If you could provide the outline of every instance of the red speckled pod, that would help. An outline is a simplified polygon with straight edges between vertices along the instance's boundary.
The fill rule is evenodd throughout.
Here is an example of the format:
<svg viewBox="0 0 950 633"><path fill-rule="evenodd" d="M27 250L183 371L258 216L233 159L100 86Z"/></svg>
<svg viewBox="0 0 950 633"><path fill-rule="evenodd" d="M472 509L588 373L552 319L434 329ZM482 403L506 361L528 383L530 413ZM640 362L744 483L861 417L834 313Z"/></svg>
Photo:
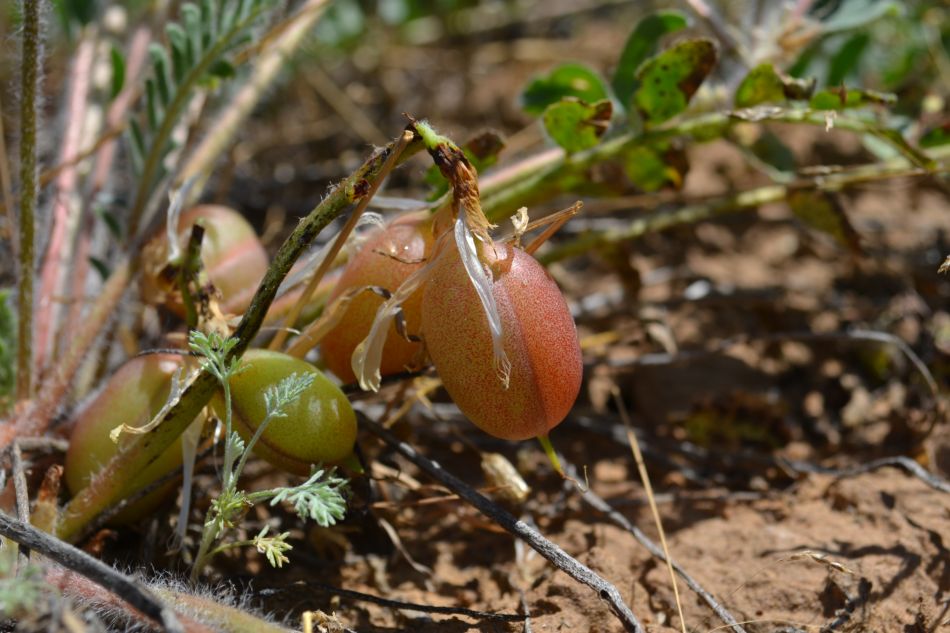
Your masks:
<svg viewBox="0 0 950 633"><path fill-rule="evenodd" d="M545 435L565 418L578 395L582 376L582 359L575 325L566 303L555 282L531 255L505 244L496 243L494 254L491 249L484 249L493 275L492 290L502 325L504 350L511 362L510 383L506 390L493 364L493 347L487 318L456 249L448 248L439 257L425 286L422 308L422 329L427 348L449 394L463 413L485 432L502 439L519 440Z"/></svg>
<svg viewBox="0 0 950 633"><path fill-rule="evenodd" d="M409 215L398 218L366 242L345 268L331 296L330 302L347 290L367 286L377 286L393 292L413 273L422 267L424 258L432 242L431 230L419 215ZM321 343L321 354L328 369L346 383L355 382L356 378L350 365L354 348L367 336L383 298L374 293L364 292L355 297L347 308L339 324L326 335ZM381 376L403 372L421 352L421 344L408 341L397 332L395 326L391 326L384 345L380 370ZM417 334L420 329L422 292L420 288L401 306L408 333Z"/></svg>

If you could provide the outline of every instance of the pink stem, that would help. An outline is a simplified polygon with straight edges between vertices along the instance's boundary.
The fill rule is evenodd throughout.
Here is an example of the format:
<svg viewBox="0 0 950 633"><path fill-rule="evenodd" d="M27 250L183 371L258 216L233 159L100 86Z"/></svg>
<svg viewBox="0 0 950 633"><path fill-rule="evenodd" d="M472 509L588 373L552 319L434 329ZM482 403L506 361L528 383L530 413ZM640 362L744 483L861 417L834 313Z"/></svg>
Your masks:
<svg viewBox="0 0 950 633"><path fill-rule="evenodd" d="M55 195L52 212L52 230L41 270L38 302L36 306L34 345L34 365L37 376L45 368L49 354L49 338L60 311L56 300L61 294L63 278L68 270L71 253L66 235L70 225L77 226L80 207L74 194L78 180L77 166L71 163L79 150L86 114L95 40L88 30L78 46L72 74L72 81L68 98L68 119L60 159L66 165L57 176L55 183Z"/></svg>

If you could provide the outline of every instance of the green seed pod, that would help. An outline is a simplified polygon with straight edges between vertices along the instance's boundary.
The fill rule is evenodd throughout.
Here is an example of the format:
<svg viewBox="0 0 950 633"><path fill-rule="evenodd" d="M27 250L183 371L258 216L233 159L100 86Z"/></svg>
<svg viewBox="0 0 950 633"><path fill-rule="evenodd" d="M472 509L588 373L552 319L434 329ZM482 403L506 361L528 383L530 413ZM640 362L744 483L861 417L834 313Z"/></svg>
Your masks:
<svg viewBox="0 0 950 633"><path fill-rule="evenodd" d="M184 357L171 354L151 354L132 358L114 373L104 388L80 413L74 425L64 465L64 477L69 490L74 494L86 486L90 480L119 450L119 446L134 440L128 433L120 435L118 445L110 437L110 433L119 425L141 426L149 423L165 404L171 391L171 380L176 371L184 365ZM153 482L181 467L183 461L180 438L163 452L159 459L140 470L128 474L128 495L146 487ZM175 487L173 480L118 513L110 522L117 525L131 523L140 519L156 508Z"/></svg>
<svg viewBox="0 0 950 633"><path fill-rule="evenodd" d="M345 268L330 298L331 302L349 289L373 286L393 292L413 273L420 269L433 240L430 226L418 215L409 215L398 218L366 242ZM321 343L321 355L329 369L346 384L357 381L350 363L353 351L369 332L383 297L369 292L363 292L352 299L337 326L326 335ZM390 329L384 344L380 369L381 375L390 375L404 371L422 351L422 344L409 341L398 333L394 325ZM421 323L422 289L411 295L401 306L408 334L417 334Z"/></svg>
<svg viewBox="0 0 950 633"><path fill-rule="evenodd" d="M313 464L335 464L352 454L357 432L356 418L349 401L342 391L323 374L309 363L280 352L255 349L244 353L240 371L230 379L232 398L232 418L235 430L248 442L266 416L265 390L294 373L315 373L315 381L299 398L284 409L285 416L270 421L253 449L255 453L278 468L295 474L308 475ZM224 417L223 398L216 395L214 402L218 415Z"/></svg>
<svg viewBox="0 0 950 633"><path fill-rule="evenodd" d="M208 279L221 294L221 308L225 313L240 314L247 308L268 266L267 255L253 228L241 214L227 207L216 205L199 205L182 214L178 223L179 248L185 249L193 226L199 220L205 228L201 251L201 259ZM184 315L184 308L173 279L166 279L164 269L168 255L167 235L163 232L147 244L143 253L144 266L143 285L145 296L157 302L162 302L176 314Z"/></svg>
<svg viewBox="0 0 950 633"><path fill-rule="evenodd" d="M579 392L582 375L582 358L575 325L566 303L555 282L530 254L506 244L496 243L494 249L484 248L483 260L487 261L492 276L491 291L496 303L502 331L501 345L510 363L507 389L499 374L499 368L486 313L456 248L447 248L440 254L426 283L422 307L422 330L426 346L447 391L462 412L484 431L501 439L520 440L545 435L567 415Z"/></svg>

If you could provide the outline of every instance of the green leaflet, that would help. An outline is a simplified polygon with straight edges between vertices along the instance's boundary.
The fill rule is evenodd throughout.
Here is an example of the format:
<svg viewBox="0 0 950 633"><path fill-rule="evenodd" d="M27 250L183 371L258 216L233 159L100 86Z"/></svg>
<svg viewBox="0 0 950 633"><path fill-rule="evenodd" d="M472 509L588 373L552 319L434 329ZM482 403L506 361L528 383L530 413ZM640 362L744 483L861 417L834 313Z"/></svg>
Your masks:
<svg viewBox="0 0 950 633"><path fill-rule="evenodd" d="M641 64L649 57L655 54L662 38L687 26L686 16L676 11L663 11L644 17L637 25L627 40L612 79L611 84L616 97L624 107L629 107L633 94L639 86L637 71Z"/></svg>
<svg viewBox="0 0 950 633"><path fill-rule="evenodd" d="M592 103L608 98L608 91L601 76L585 65L571 63L562 65L551 71L548 75L535 78L527 87L522 94L521 100L523 109L529 114L540 115L549 106L566 97L574 97Z"/></svg>
<svg viewBox="0 0 950 633"><path fill-rule="evenodd" d="M636 75L641 84L634 94L634 104L647 124L660 123L684 111L690 100L716 63L717 53L715 45L709 39L694 39L682 41L644 63Z"/></svg>
<svg viewBox="0 0 950 633"><path fill-rule="evenodd" d="M556 143L570 153L581 151L597 145L609 126L613 108L610 99L601 100L591 104L575 98L566 98L547 107L543 115L543 123L548 134Z"/></svg>

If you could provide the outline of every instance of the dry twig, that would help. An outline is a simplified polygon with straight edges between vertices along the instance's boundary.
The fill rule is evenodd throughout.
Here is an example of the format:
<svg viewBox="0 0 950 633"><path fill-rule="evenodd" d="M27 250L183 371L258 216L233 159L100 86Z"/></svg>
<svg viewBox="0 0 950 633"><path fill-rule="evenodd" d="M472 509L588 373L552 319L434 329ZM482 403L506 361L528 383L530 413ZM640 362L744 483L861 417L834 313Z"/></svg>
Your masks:
<svg viewBox="0 0 950 633"><path fill-rule="evenodd" d="M173 633L183 633L184 630L171 609L165 605L150 591L135 581L82 551L26 523L14 519L0 511L0 534L47 557L65 567L78 573L111 591L152 619L160 623L166 631Z"/></svg>
<svg viewBox="0 0 950 633"><path fill-rule="evenodd" d="M437 463L420 454L411 446L404 442L364 415L359 415L361 426L380 438L383 442L413 463L419 468L454 492L510 533L524 541L550 562L576 580L594 590L621 622L626 630L632 633L645 633L642 625L624 601L616 587L568 554L537 531L518 519L447 471Z"/></svg>

